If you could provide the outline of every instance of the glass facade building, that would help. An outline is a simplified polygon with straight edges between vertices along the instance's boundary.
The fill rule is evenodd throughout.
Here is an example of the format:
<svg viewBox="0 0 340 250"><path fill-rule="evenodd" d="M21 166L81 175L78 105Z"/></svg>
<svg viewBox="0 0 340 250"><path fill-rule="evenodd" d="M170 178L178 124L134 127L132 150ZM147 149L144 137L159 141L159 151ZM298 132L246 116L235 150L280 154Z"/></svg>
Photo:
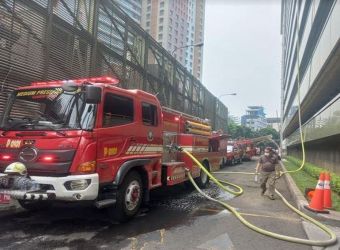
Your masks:
<svg viewBox="0 0 340 250"><path fill-rule="evenodd" d="M313 0L291 0L282 2L281 23L282 45L282 130L283 148L287 150L287 153L299 157L301 156L301 146L298 114L299 102L301 107L302 129L305 137L308 161L335 172L340 172L340 146L336 145L340 135L340 39L340 1L334 0L321 1Z"/></svg>

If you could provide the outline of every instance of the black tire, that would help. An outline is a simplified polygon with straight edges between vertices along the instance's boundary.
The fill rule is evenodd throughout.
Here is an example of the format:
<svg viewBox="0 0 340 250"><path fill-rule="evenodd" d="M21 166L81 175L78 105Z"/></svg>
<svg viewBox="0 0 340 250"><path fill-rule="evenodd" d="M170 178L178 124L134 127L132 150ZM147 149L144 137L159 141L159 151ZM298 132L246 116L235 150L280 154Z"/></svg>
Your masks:
<svg viewBox="0 0 340 250"><path fill-rule="evenodd" d="M141 177L136 171L132 171L127 174L119 188L117 192L117 198L115 206L108 208L109 216L115 220L120 222L124 222L130 219L135 216L138 212L140 208L143 198L143 186L142 182ZM129 202L128 198L134 200Z"/></svg>
<svg viewBox="0 0 340 250"><path fill-rule="evenodd" d="M221 162L220 168L222 168L226 166L227 164L227 159L223 157L222 160L222 164Z"/></svg>
<svg viewBox="0 0 340 250"><path fill-rule="evenodd" d="M195 177L195 181L198 186L203 189L207 187L209 183L210 178L209 177L202 169L200 172L200 176L196 178ZM203 162L202 164L210 173L209 163L205 162Z"/></svg>
<svg viewBox="0 0 340 250"><path fill-rule="evenodd" d="M22 208L23 208L29 211L47 210L48 209L52 206L52 203L48 201L34 201L22 200L18 200L18 202Z"/></svg>

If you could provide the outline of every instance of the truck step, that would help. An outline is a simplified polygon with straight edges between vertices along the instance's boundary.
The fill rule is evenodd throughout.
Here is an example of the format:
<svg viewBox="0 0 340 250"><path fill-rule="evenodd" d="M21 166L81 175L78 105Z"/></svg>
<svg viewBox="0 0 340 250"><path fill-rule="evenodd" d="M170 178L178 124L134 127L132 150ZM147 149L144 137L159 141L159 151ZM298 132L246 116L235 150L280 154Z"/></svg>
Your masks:
<svg viewBox="0 0 340 250"><path fill-rule="evenodd" d="M116 203L116 199L104 199L106 200L102 200L95 202L95 206L99 209L111 206L115 204Z"/></svg>

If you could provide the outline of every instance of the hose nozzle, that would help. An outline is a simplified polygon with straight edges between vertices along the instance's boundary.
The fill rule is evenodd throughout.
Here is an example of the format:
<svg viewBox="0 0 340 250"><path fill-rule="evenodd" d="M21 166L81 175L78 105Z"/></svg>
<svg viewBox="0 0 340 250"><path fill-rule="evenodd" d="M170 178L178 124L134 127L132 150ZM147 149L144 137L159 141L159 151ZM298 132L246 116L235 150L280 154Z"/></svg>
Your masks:
<svg viewBox="0 0 340 250"><path fill-rule="evenodd" d="M171 150L175 150L180 152L184 150L179 146L175 144L171 143L173 144L167 145L165 146Z"/></svg>

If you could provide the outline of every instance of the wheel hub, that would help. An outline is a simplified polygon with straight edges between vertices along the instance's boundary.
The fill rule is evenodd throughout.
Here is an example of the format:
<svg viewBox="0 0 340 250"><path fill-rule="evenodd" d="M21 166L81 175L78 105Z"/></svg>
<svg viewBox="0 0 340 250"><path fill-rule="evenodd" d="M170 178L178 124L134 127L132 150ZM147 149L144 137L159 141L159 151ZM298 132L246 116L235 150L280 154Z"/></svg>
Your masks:
<svg viewBox="0 0 340 250"><path fill-rule="evenodd" d="M140 186L138 182L136 181L132 181L134 182L131 182L126 191L125 197L125 201L126 207L129 211L134 210L137 206L141 197L140 198L141 193L140 190Z"/></svg>

